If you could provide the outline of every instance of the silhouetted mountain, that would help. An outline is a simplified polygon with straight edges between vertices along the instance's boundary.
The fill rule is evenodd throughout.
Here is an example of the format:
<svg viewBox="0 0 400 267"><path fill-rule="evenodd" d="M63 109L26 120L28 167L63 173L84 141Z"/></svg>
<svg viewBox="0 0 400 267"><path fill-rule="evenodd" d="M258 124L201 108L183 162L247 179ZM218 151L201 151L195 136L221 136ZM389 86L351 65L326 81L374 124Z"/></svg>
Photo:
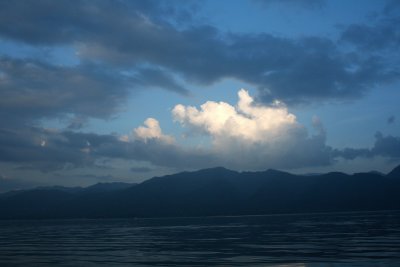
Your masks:
<svg viewBox="0 0 400 267"><path fill-rule="evenodd" d="M376 174L381 176L385 176L385 174L381 172L374 170L373 170L368 173L371 173Z"/></svg>
<svg viewBox="0 0 400 267"><path fill-rule="evenodd" d="M56 186L42 186L40 187L36 187L35 190L54 190L61 191L69 193L74 193L79 192L85 189L81 187L74 187ZM22 191L32 191L30 190L26 190L26 189Z"/></svg>
<svg viewBox="0 0 400 267"><path fill-rule="evenodd" d="M386 175L388 176L386 177L398 179L400 180L400 165L399 165Z"/></svg>
<svg viewBox="0 0 400 267"><path fill-rule="evenodd" d="M400 178L400 166L385 176L375 172L357 173L352 175L336 172L312 176L296 175L275 170L269 170L261 172L237 172L222 168L214 168L153 178L137 185L118 183L100 183L86 188L67 190L61 187L53 187L8 193L0 195L0 218L84 218L192 216L234 215L313 212L356 211L394 209L400 209Z"/></svg>
<svg viewBox="0 0 400 267"><path fill-rule="evenodd" d="M108 192L120 190L125 189L133 186L137 184L133 183L129 183L117 182L113 182L111 183L98 183L91 186L87 187L82 190L85 192L90 192L94 193L103 192Z"/></svg>

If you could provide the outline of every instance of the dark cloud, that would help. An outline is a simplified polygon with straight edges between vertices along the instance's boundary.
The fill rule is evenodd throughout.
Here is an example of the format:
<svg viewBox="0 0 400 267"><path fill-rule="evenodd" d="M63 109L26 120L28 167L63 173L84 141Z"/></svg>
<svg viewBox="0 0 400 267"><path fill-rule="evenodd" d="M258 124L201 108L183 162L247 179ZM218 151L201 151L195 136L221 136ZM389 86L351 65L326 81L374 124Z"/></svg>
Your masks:
<svg viewBox="0 0 400 267"><path fill-rule="evenodd" d="M79 116L75 116L69 120L69 125L66 127L70 130L77 130L83 128L87 123L87 118L85 117Z"/></svg>
<svg viewBox="0 0 400 267"><path fill-rule="evenodd" d="M22 127L24 128L0 129L0 161L3 162L18 164L24 169L36 169L46 172L58 170L82 167L97 167L97 161L106 158L125 159L151 162L159 166L164 166L178 168L200 168L208 166L213 157L209 154L200 150L186 150L174 144L169 144L155 140L124 142L112 135L103 135L87 133L80 133L69 131L48 130L34 127Z"/></svg>
<svg viewBox="0 0 400 267"><path fill-rule="evenodd" d="M398 13L400 10L400 2L397 0L389 0L384 8L384 14L386 15L390 15Z"/></svg>
<svg viewBox="0 0 400 267"><path fill-rule="evenodd" d="M394 70L385 66L379 56L366 56L355 53L347 54L340 51L334 42L323 38L304 38L296 40L276 37L268 34L249 35L237 34L231 34L227 36L221 36L217 29L210 27L199 27L180 32L170 29L157 33L146 35L142 40L147 40L149 43L138 46L137 42L123 51L117 47L110 49L106 47L98 47L87 52L83 51L81 55L91 58L101 58L115 64L125 64L140 61L160 65L167 69L181 74L186 81L207 85L225 78L233 77L257 86L260 91L261 99L267 102L274 98L278 98L287 102L304 102L325 99L342 99L359 97L369 89L375 86L398 78L399 74Z"/></svg>
<svg viewBox="0 0 400 267"><path fill-rule="evenodd" d="M31 128L0 130L0 161L17 164L18 169L29 170L38 170L46 172L86 167L96 167L98 161L105 158L133 160L151 163L156 166L161 166L179 169L198 169L212 166L221 165L236 169L262 169L266 166L284 168L296 168L300 166L317 166L330 164L330 148L325 145L324 139L319 136L304 139L300 137L293 144L289 144L285 151L274 155L256 148L247 152L243 152L246 158L233 154L228 157L211 150L202 150L194 148L184 148L178 145L167 143L154 139L144 141L136 140L125 142L112 135L103 135L62 131L46 130L32 127ZM141 167L130 169L134 172L148 172L153 169ZM271 146L269 149L277 150L277 146ZM264 145L261 149L268 149ZM305 154L304 149L310 152Z"/></svg>
<svg viewBox="0 0 400 267"><path fill-rule="evenodd" d="M182 17L186 11L176 6L168 4L168 1L155 1L151 0L145 1L101 0L94 2L82 0L77 0L72 3L67 0L54 1L48 0L31 1L27 0L22 0L17 3L10 1L1 1L0 6L0 35L30 43L40 45L56 45L81 41L101 39L105 42L108 37L110 42L116 39L116 43L123 38L130 38L129 33L140 33L144 24L146 24L146 16L159 22L167 22L160 18L173 17Z"/></svg>
<svg viewBox="0 0 400 267"><path fill-rule="evenodd" d="M210 162L216 162L216 157L211 153L207 151L196 149L186 149L178 145L167 143L154 139L150 139L145 141L137 140L129 142L125 142L117 140L114 142L105 143L94 151L96 156L126 159L133 159L133 160L149 162L157 166L172 167L172 168L183 169L204 168L210 166Z"/></svg>
<svg viewBox="0 0 400 267"><path fill-rule="evenodd" d="M360 24L353 24L348 27L342 34L342 40L353 44L357 46L357 48L365 50L374 51L393 49L397 50L400 44L400 30L398 26L400 22L400 17L395 17L391 18L386 18L381 20L377 23L372 25Z"/></svg>
<svg viewBox="0 0 400 267"><path fill-rule="evenodd" d="M3 57L0 61L0 117L2 122L17 123L33 121L39 119L74 114L75 117L68 127L73 130L82 127L87 117L107 118L114 114L125 101L127 97L132 91L146 87L158 87L174 91L181 94L187 94L187 90L175 82L172 76L157 69L140 69L134 76L128 76L102 65L86 64L70 67L55 66L35 60L12 59Z"/></svg>
<svg viewBox="0 0 400 267"><path fill-rule="evenodd" d="M235 34L223 35L215 28L208 26L188 29L180 32L170 28L163 29L150 27L146 31L139 33L143 35L140 41L124 40L133 44L123 50L117 46L111 47L106 44L100 45L87 51L82 50L82 56L90 58L102 58L110 63L122 65L134 62L150 62L180 74L189 82L194 82L207 85L224 78L234 77L255 85L260 89L261 99L269 102L273 98L278 98L288 102L293 102L326 99L335 99L359 97L366 91L376 85L399 77L398 73L382 64L381 58L376 56L372 57L361 55L355 53L347 54L340 51L335 43L325 38L304 38L296 40L277 37L269 34L248 35L242 34Z"/></svg>
<svg viewBox="0 0 400 267"><path fill-rule="evenodd" d="M389 124L393 124L395 121L395 116L394 115L390 115L392 116L388 117L387 122Z"/></svg>
<svg viewBox="0 0 400 267"><path fill-rule="evenodd" d="M179 84L175 79L168 71L157 68L144 68L139 70L136 76L134 76L135 83L139 86L148 87L156 87L176 92L183 95L188 95L189 91Z"/></svg>
<svg viewBox="0 0 400 267"><path fill-rule="evenodd" d="M43 1L37 2L25 1L11 2L1 3L0 13L1 21L0 34L5 38L10 38L32 44L61 45L74 45L79 52L79 56L82 61L94 61L110 67L140 73L144 76L152 77L152 86L160 86L184 94L188 92L174 80L172 74L179 75L189 83L193 82L208 85L224 78L236 78L254 85L260 89L260 100L267 101L276 98L289 102L303 102L328 99L342 99L359 97L369 89L381 84L398 79L399 75L398 68L394 65L386 64L381 55L352 52L352 54L344 53L335 42L325 38L310 38L290 39L278 37L268 34L225 34L211 26L192 26L178 27L167 20L161 19L175 14L174 5L168 5L163 2L149 2L145 4L140 1L98 1L94 3L83 1L76 1L73 5L68 1ZM292 1L314 6L321 1ZM351 39L354 34L344 32L343 39ZM392 38L391 31L384 35ZM141 68L145 65L155 66L150 68ZM147 82L142 86L150 86ZM347 31L351 33L351 26Z"/></svg>
<svg viewBox="0 0 400 267"><path fill-rule="evenodd" d="M336 157L340 157L348 160L352 160L358 157L371 157L372 155L370 149L362 148L358 149L352 148L343 148L345 149L338 150L334 150L333 154L335 158Z"/></svg>
<svg viewBox="0 0 400 267"><path fill-rule="evenodd" d="M346 26L341 35L341 42L349 44L359 51L365 54L370 54L381 57L381 60L387 68L392 68L392 72L396 73L397 77L400 73L399 65L400 63L399 49L400 45L400 30L398 26L400 23L400 6L399 1L389 1L383 10L383 11L377 13L377 17L367 23L359 23Z"/></svg>
<svg viewBox="0 0 400 267"><path fill-rule="evenodd" d="M359 149L347 148L342 150L334 149L327 145L324 132L308 137L306 131L299 129L292 133L293 138L284 142L284 147L281 143L268 145L261 145L255 144L254 147L241 145L236 149L234 143L227 140L232 146L226 149L229 155L224 154L224 151L210 150L202 150L195 148L185 148L176 144L164 142L156 139L121 141L117 136L49 130L32 127L28 128L0 130L0 161L14 164L19 168L47 172L74 168L91 167L97 168L98 162L107 159L114 159L133 160L150 163L156 166L160 166L179 169L198 169L218 165L240 170L257 169L264 169L269 167L289 169L307 167L332 165L336 158L354 159L358 157L370 157L380 156L390 159L400 159L400 137L390 136L384 136L379 132L375 135L376 140L374 146L370 149L365 148ZM143 167L132 167L131 172L148 172L153 169Z"/></svg>
<svg viewBox="0 0 400 267"><path fill-rule="evenodd" d="M127 80L114 73L94 65L83 65L76 67L59 67L32 60L20 60L2 57L0 60L0 116L3 122L6 120L25 121L46 117L52 117L64 114L78 114L95 117L107 117L114 113L119 105L127 96L129 84Z"/></svg>
<svg viewBox="0 0 400 267"><path fill-rule="evenodd" d="M371 157L380 156L385 157L389 159L400 159L400 137L390 136L392 135L385 136L380 132L375 133L375 142L372 148L368 149L364 148L360 149L347 148L342 150L334 150L334 157L340 157L351 160L360 157Z"/></svg>
<svg viewBox="0 0 400 267"><path fill-rule="evenodd" d="M96 167L101 159L118 159L133 160L151 163L156 166L161 166L179 169L197 169L219 165L225 166L236 169L262 169L266 166L284 168L296 168L302 166L317 166L331 164L330 148L325 145L325 137L320 135L308 138L303 131L296 133L296 140L286 144L284 151L277 145L253 147L241 152L233 147L229 149L230 156L226 156L223 152L193 148L185 148L177 144L167 143L157 139L122 141L116 136L73 132L69 131L58 131L31 127L27 128L0 130L0 161L16 164L26 170L38 170L45 172L86 167ZM148 168L131 168L135 172L147 172L152 170ZM270 150L277 152L275 156ZM309 153L304 153L305 148ZM244 154L240 157L238 153Z"/></svg>
<svg viewBox="0 0 400 267"><path fill-rule="evenodd" d="M260 77L260 97L266 101L270 100L276 97L290 103L297 102L306 102L315 100L338 99L348 99L360 97L367 91L375 86L397 78L399 74L384 66L379 57L370 57L364 58L356 54L347 54L340 52L334 43L325 39L315 38L308 38L297 42L292 51L292 55L286 52L288 57L287 63L277 67L278 71L274 71L274 68ZM281 57L277 62L281 63L284 62ZM278 53L281 55L285 53Z"/></svg>
<svg viewBox="0 0 400 267"><path fill-rule="evenodd" d="M26 128L0 129L0 161L14 163L24 166L24 168L39 169L45 172L73 167L81 167L93 164L93 160L87 152L90 146L88 142L98 143L96 135L84 135L89 138L81 139L77 139L78 134L73 135L70 133L61 133L57 131L30 127L24 127Z"/></svg>
<svg viewBox="0 0 400 267"><path fill-rule="evenodd" d="M187 90L177 83L171 73L158 67L144 67L136 66L137 60L133 61L130 70L102 63L96 59L88 61L82 60L80 64L72 66L56 66L44 59L17 59L3 56L0 60L0 118L3 123L12 124L31 123L43 118L71 115L77 118L69 124L68 129L80 129L87 117L107 118L116 113L132 91L149 87L157 87L183 94L188 94ZM101 1L94 3L78 0L72 4L68 1L44 1L24 1L14 3L6 1L0 3L0 36L24 42L31 45L54 47L69 45L77 46L88 50L95 49L95 43L99 43L108 49L116 49L127 50L122 46L128 47L149 33L145 25L148 20L145 15L156 17L155 14L178 15L178 11L162 2L156 4L152 1ZM147 46L146 41L139 42L138 46ZM127 76L126 73L135 73ZM124 39L128 40L125 44Z"/></svg>
<svg viewBox="0 0 400 267"><path fill-rule="evenodd" d="M400 137L390 136L392 135L384 136L382 133L378 132L375 136L376 140L374 146L371 150L372 155L378 155L391 158L400 158Z"/></svg>

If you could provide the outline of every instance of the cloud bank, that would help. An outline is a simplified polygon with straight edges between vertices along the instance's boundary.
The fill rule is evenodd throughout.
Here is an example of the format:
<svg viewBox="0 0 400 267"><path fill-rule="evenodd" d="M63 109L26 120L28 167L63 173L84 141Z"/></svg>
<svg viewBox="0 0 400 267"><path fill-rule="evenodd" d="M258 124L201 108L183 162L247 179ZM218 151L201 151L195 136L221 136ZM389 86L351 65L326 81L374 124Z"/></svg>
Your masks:
<svg viewBox="0 0 400 267"><path fill-rule="evenodd" d="M202 168L220 165L235 169L264 169L269 167L280 168L290 168L325 165L331 162L330 153L331 149L325 145L325 132L321 131L316 135L310 136L305 128L297 122L295 115L290 113L284 104L276 102L268 106L256 105L246 90L242 89L238 93L239 100L236 107L224 102L207 101L200 108L177 105L172 109L172 117L182 125L203 135L210 136L212 140L212 148L185 147L179 144L172 135L164 134L157 119L151 118L145 120L144 125L134 128L130 135L103 135L37 128L33 127L21 129L5 130L0 131L0 160L22 164L24 166L45 171L92 166L96 166L97 161L104 158L114 158L147 162L157 166L191 169L196 168Z"/></svg>
<svg viewBox="0 0 400 267"><path fill-rule="evenodd" d="M316 134L310 134L306 128L298 122L295 115L290 112L284 104L276 102L268 106L257 104L245 89L238 91L238 101L235 106L224 102L208 101L199 107L186 106L178 104L172 110L172 119L187 129L211 138L211 147L184 146L174 137L163 132L158 121L154 118L148 118L143 125L137 127L128 135L104 135L92 133L80 133L68 130L43 129L38 127L24 127L0 129L0 161L13 164L22 170L39 170L43 172L87 167L94 168L100 167L99 162L109 159L133 160L139 162L145 162L154 166L168 167L179 170L186 169L197 169L216 166L223 166L238 170L263 170L269 168L291 169L309 167L324 166L332 164L338 159L352 160L356 158L372 158L378 156L393 160L400 160L400 138L392 135L385 136L379 132L375 135L376 140L372 148L356 148L335 149L326 144L326 132L321 122L317 117L312 118ZM133 170L137 172L142 169Z"/></svg>
<svg viewBox="0 0 400 267"><path fill-rule="evenodd" d="M213 146L210 152L219 160L213 164L222 165L236 169L264 169L268 167L291 168L303 166L316 166L330 163L329 153L330 149L325 145L325 133L321 132L315 136L309 136L306 129L296 121L296 116L288 111L285 105L279 102L275 102L269 106L255 105L253 99L246 90L242 89L238 93L238 102L236 107L224 102L218 102L209 101L200 106L200 110L191 106L176 105L172 111L173 118L181 124L201 133L211 137Z"/></svg>
<svg viewBox="0 0 400 267"><path fill-rule="evenodd" d="M68 91L77 96L88 86L94 96L93 101L85 104L87 111L79 105L70 110L67 100L54 94L58 112L71 112L91 116L106 116L120 106L131 89L157 87L183 94L189 93L174 77L178 76L190 84L209 85L225 78L234 78L254 85L259 91L259 100L269 103L274 99L282 99L286 104L333 100L353 99L380 85L399 81L399 68L388 50L395 51L398 43L398 12L381 12L382 19L373 26L360 24L345 27L338 40L315 36L305 36L293 38L285 38L268 33L248 34L221 31L218 27L190 23L190 17L196 16L189 8L181 7L173 1L120 1L100 0L95 3L87 1L53 1L45 0L36 2L22 1L5 1L0 3L0 38L34 48L45 47L50 50L65 47L73 48L78 64L69 68L39 65L39 71L51 78L41 82L43 89L32 88L47 94L56 91L61 82L56 77L62 77L63 91ZM103 97L115 99L103 115L92 110L97 96L101 102ZM13 62L12 68L28 83L33 84L38 81L29 69L20 67ZM290 5L298 3L307 6L321 5L323 1L318 0L284 1ZM53 111L45 107L40 115L47 116ZM25 105L33 108L36 102L26 100ZM94 66L103 73L88 71ZM22 63L30 63L32 58L24 58ZM343 43L349 45L351 49L341 47ZM110 82L118 84L109 87ZM3 64L0 68L9 69ZM278 1L259 1L269 3ZM84 95L83 100L89 99Z"/></svg>

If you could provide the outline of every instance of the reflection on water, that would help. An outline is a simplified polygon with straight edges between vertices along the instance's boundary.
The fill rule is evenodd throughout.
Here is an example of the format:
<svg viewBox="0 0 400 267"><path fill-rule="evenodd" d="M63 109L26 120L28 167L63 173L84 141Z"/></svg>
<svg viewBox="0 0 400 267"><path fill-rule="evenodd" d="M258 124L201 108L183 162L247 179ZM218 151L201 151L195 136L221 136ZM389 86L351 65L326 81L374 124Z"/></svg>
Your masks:
<svg viewBox="0 0 400 267"><path fill-rule="evenodd" d="M141 219L90 220L0 221L0 265L36 265L92 266L103 265L168 266L180 265L187 266L323 266L327 263L331 266L400 266L400 212L375 212L369 213L314 214L302 215L256 216L197 218Z"/></svg>

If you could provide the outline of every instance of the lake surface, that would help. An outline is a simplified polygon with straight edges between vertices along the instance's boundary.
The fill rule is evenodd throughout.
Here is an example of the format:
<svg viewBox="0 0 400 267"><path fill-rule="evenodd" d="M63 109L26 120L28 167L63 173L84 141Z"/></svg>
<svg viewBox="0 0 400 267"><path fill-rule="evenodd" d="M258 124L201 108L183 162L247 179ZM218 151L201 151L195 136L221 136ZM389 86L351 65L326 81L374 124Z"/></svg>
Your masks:
<svg viewBox="0 0 400 267"><path fill-rule="evenodd" d="M140 266L396 266L400 266L400 212L386 212L319 214L193 218L143 219L66 220L22 221L0 221L0 266L43 266L47 265L78 266L123 266L127 265Z"/></svg>

